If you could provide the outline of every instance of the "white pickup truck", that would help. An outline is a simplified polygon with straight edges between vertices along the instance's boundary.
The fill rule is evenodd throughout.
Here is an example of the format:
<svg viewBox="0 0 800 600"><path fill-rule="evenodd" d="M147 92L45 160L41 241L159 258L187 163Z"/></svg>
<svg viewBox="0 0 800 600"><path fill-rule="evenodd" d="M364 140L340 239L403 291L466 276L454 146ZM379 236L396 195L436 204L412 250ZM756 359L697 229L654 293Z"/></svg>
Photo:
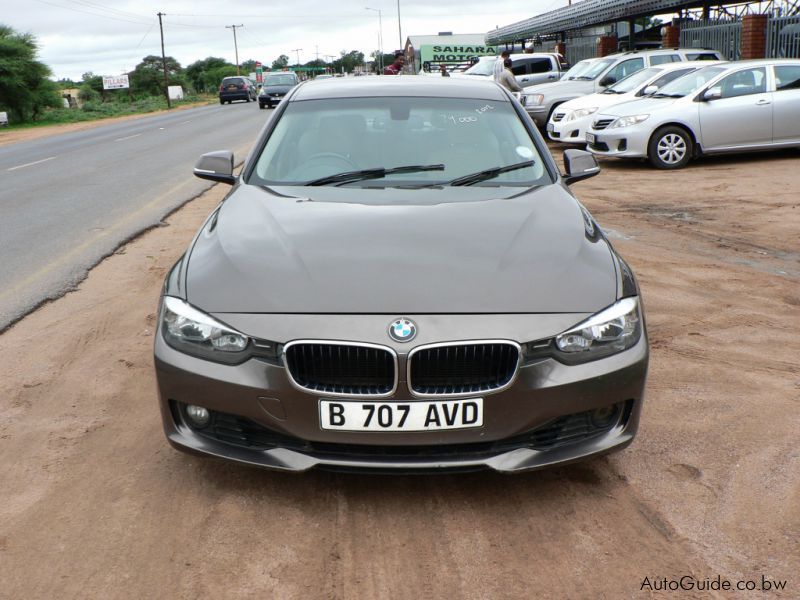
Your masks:
<svg viewBox="0 0 800 600"><path fill-rule="evenodd" d="M531 85L554 82L558 81L566 67L563 57L556 53L522 53L511 55L512 65L511 69L519 85L524 88ZM453 73L453 76L465 77L469 76L478 77L485 77L491 79L495 62L499 57L493 56L481 57L475 65L460 73Z"/></svg>

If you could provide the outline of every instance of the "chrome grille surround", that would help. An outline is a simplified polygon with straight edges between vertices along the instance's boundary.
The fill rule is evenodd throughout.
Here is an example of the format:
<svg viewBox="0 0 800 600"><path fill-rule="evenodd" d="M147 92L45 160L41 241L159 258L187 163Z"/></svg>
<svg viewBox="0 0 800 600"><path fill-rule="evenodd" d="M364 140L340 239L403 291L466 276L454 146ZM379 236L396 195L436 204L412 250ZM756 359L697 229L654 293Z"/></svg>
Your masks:
<svg viewBox="0 0 800 600"><path fill-rule="evenodd" d="M603 130L607 128L615 119L604 118L606 119L600 119L593 122L592 128L596 130Z"/></svg>
<svg viewBox="0 0 800 600"><path fill-rule="evenodd" d="M282 358L289 380L294 387L304 392L311 393L323 397L378 398L390 397L395 394L398 384L399 367L397 354L391 347L363 342L328 340L303 339L291 341L285 344L283 349ZM385 392L374 393L361 391L335 391L336 385L320 385L313 387L298 382L295 376L289 356L289 352L293 347L302 345L321 346L330 346L338 349L345 348L367 349L388 354L391 359L393 374L391 385L391 389Z"/></svg>
<svg viewBox="0 0 800 600"><path fill-rule="evenodd" d="M470 340L427 344L413 348L409 353L406 364L406 380L409 391L412 396L420 398L445 398L472 397L499 392L506 389L512 385L516 379L522 360L521 346L516 342L509 340L502 340L490 339L488 340ZM450 349L462 347L489 346L487 345L503 345L508 346L516 352L516 360L513 370L506 374L505 380L499 385L481 389L472 389L464 391L450 392L423 392L415 390L413 381L412 372L414 364L414 356L420 352L433 349Z"/></svg>

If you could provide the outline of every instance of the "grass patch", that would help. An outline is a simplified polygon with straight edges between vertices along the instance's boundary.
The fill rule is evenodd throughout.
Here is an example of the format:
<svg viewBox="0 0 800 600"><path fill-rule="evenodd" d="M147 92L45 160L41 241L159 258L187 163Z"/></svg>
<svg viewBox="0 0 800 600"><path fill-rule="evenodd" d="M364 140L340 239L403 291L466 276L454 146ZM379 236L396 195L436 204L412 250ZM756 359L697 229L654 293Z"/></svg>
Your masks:
<svg viewBox="0 0 800 600"><path fill-rule="evenodd" d="M148 97L128 103L118 102L94 102L88 101L80 108L61 108L47 109L40 118L33 122L11 124L7 127L3 127L0 131L35 128L41 126L83 122L130 115L149 113L167 109L167 103L165 97ZM203 95L187 96L183 101L172 101L172 108L201 103L210 104L218 101L217 96Z"/></svg>

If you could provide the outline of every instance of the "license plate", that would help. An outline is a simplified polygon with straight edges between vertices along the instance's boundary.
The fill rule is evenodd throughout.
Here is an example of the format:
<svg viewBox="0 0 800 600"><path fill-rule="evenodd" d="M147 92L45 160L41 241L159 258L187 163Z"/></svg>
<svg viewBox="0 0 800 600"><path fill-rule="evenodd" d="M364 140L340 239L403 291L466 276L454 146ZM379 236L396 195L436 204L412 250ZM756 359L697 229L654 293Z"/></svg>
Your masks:
<svg viewBox="0 0 800 600"><path fill-rule="evenodd" d="M590 133L586 133L586 138L587 142L591 144L595 143L596 139L596 137L594 134Z"/></svg>
<svg viewBox="0 0 800 600"><path fill-rule="evenodd" d="M228 90L237 90L238 88L238 86L234 84L235 85L230 85L228 86Z"/></svg>
<svg viewBox="0 0 800 600"><path fill-rule="evenodd" d="M553 132L554 130L554 124L552 123L548 123L546 127L546 131L549 132Z"/></svg>
<svg viewBox="0 0 800 600"><path fill-rule="evenodd" d="M413 432L475 428L483 426L483 398L470 398L459 400L392 402L371 402L328 400L320 400L319 405L321 428L326 430L357 431Z"/></svg>

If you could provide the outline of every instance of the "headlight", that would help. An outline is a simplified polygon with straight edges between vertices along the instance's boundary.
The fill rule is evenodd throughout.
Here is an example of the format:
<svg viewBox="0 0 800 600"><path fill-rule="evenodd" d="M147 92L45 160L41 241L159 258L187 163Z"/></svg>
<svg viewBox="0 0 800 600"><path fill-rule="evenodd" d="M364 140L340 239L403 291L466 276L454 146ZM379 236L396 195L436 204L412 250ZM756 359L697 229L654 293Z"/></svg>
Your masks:
<svg viewBox="0 0 800 600"><path fill-rule="evenodd" d="M642 114L638 115L621 117L615 120L609 127L609 129L626 127L640 123L646 120L649 116L649 114Z"/></svg>
<svg viewBox="0 0 800 600"><path fill-rule="evenodd" d="M565 362L574 364L593 360L611 355L625 350L637 343L641 336L642 328L638 297L629 297L623 299L556 337L555 346L559 352L557 356Z"/></svg>
<svg viewBox="0 0 800 600"><path fill-rule="evenodd" d="M543 104L544 97L543 94L534 94L530 95L524 95L525 101L525 105L528 106L535 105L539 105Z"/></svg>
<svg viewBox="0 0 800 600"><path fill-rule="evenodd" d="M574 111L567 116L566 120L573 120L585 117L594 113L598 110L598 107L592 107L588 108L580 109Z"/></svg>
<svg viewBox="0 0 800 600"><path fill-rule="evenodd" d="M242 362L249 356L248 347L250 341L248 337L226 326L181 300L175 297L165 296L163 300L162 317L162 330L165 341L172 347L187 354L213 361L234 364Z"/></svg>

